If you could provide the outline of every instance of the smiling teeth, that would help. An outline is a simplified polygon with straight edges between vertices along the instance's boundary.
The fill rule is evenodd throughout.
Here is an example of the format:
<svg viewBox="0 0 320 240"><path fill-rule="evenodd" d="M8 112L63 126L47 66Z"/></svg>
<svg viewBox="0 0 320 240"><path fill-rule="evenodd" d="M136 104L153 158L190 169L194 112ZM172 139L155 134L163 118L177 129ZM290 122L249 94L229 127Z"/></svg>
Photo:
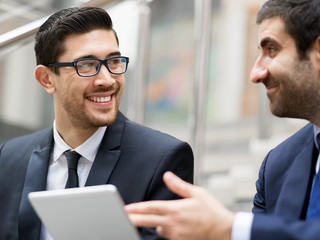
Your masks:
<svg viewBox="0 0 320 240"><path fill-rule="evenodd" d="M110 101L111 97L112 96L107 96L109 97L92 97L88 98L92 101L97 102L106 102Z"/></svg>

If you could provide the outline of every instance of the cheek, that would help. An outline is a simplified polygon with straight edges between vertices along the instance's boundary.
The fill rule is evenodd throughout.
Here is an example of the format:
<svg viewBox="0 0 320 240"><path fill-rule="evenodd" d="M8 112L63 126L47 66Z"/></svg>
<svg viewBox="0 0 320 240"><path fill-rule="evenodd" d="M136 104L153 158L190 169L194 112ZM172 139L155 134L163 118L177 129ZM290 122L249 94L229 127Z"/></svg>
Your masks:
<svg viewBox="0 0 320 240"><path fill-rule="evenodd" d="M72 81L74 82L69 82L60 85L57 92L59 92L59 96L65 101L75 101L80 103L81 99L83 99L83 96L85 87L80 84L79 81Z"/></svg>
<svg viewBox="0 0 320 240"><path fill-rule="evenodd" d="M117 79L117 83L119 91L119 94L118 94L120 97L123 91L123 89L125 85L125 81L124 77L120 77L122 78Z"/></svg>
<svg viewBox="0 0 320 240"><path fill-rule="evenodd" d="M125 83L125 79L124 76L122 76L118 78L117 81L120 87L124 87Z"/></svg>
<svg viewBox="0 0 320 240"><path fill-rule="evenodd" d="M272 71L278 73L282 73L286 72L287 69L292 69L292 65L291 65L290 61L288 61L285 59L278 59L274 61L270 64L270 69L274 70Z"/></svg>
<svg viewBox="0 0 320 240"><path fill-rule="evenodd" d="M296 74L294 70L295 64L291 61L293 60L288 60L285 58L280 61L274 61L270 64L269 69L271 76L275 82L275 83L280 84L280 85L281 89L283 86L281 86L281 85L285 85L289 84L289 85L293 84L294 79Z"/></svg>

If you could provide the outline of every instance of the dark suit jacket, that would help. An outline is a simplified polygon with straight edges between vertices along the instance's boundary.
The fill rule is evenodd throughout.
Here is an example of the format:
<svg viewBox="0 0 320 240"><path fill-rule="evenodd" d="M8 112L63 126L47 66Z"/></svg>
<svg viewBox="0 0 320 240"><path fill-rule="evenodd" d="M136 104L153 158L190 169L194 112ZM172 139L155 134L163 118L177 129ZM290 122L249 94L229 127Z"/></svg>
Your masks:
<svg viewBox="0 0 320 240"><path fill-rule="evenodd" d="M114 184L118 189L126 204L134 202L159 199L174 199L178 197L170 192L163 183L162 176L164 172L170 170L189 182L193 182L193 155L190 146L186 143L167 135L132 122L127 119L119 112L115 123L108 127L102 141L87 180L86 186L105 184ZM49 128L32 134L13 139L3 144L0 148L0 240L15 239L37 240L39 236L41 225L27 198L28 192L45 190L49 159L53 144L53 129ZM155 231L151 229L141 229L142 239L157 239Z"/></svg>
<svg viewBox="0 0 320 240"><path fill-rule="evenodd" d="M319 154L314 143L314 139L313 124L309 124L275 148L267 155L262 164L259 174L259 178L256 184L257 192L254 199L254 204L253 213L255 213L252 228L251 239L255 240L281 240L305 240L320 239L320 220L308 221L304 221L307 210L315 163Z"/></svg>

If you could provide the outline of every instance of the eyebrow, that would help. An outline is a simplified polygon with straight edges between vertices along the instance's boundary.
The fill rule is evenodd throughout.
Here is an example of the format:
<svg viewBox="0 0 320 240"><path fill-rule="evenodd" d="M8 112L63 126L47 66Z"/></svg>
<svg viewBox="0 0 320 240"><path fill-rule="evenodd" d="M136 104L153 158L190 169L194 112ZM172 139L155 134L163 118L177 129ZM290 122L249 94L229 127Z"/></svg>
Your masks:
<svg viewBox="0 0 320 240"><path fill-rule="evenodd" d="M274 39L270 38L265 38L260 42L260 46L258 48L262 47L262 48L266 46L267 44L272 43L278 45L279 45L278 42L277 43Z"/></svg>
<svg viewBox="0 0 320 240"><path fill-rule="evenodd" d="M116 51L118 52L113 52L106 56L108 57L106 58L110 57L115 56L121 56L121 55L120 51Z"/></svg>
<svg viewBox="0 0 320 240"><path fill-rule="evenodd" d="M115 56L121 56L121 53L118 51L114 52L113 52L107 55L106 58L107 58ZM75 59L90 58L98 58L96 56L92 55L84 55L86 56L82 56Z"/></svg>

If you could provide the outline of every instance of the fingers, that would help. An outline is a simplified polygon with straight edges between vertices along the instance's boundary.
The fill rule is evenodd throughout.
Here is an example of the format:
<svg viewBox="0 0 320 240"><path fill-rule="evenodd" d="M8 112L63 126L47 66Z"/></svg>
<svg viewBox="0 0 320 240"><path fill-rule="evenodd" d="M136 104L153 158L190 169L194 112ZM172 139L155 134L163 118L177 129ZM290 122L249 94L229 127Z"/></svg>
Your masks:
<svg viewBox="0 0 320 240"><path fill-rule="evenodd" d="M178 202L183 200L171 200L169 201L150 201L144 202L134 203L124 206L124 208L128 215L130 220L135 226L140 227L152 227L163 226L167 225L169 219L177 207Z"/></svg>
<svg viewBox="0 0 320 240"><path fill-rule="evenodd" d="M160 225L156 226L156 231L158 235L164 237L168 238L168 234L165 227L164 227Z"/></svg>
<svg viewBox="0 0 320 240"><path fill-rule="evenodd" d="M147 201L145 202L141 202L129 204L124 207L128 214L129 213L150 214L164 215L168 210L168 205L167 205L169 201Z"/></svg>
<svg viewBox="0 0 320 240"><path fill-rule="evenodd" d="M164 232L163 227L159 225L157 227L156 225L156 230L158 234L158 235L163 236Z"/></svg>
<svg viewBox="0 0 320 240"><path fill-rule="evenodd" d="M125 210L129 213L150 214L165 215L173 209L175 209L178 200L170 200L162 201L149 201L130 204L125 206ZM184 198L189 198L196 194L197 188L191 184L186 182L182 180L171 172L166 172L164 175L164 181L170 190L175 193Z"/></svg>
<svg viewBox="0 0 320 240"><path fill-rule="evenodd" d="M169 171L164 174L163 179L168 188L174 193L184 198L189 198L193 196L195 191L196 187L189 183L184 181L177 176L171 172L170 173Z"/></svg>
<svg viewBox="0 0 320 240"><path fill-rule="evenodd" d="M137 227L155 228L158 235L168 238L170 231L170 227L168 225L168 220L166 216L153 215L149 214L129 214L129 220Z"/></svg>
<svg viewBox="0 0 320 240"><path fill-rule="evenodd" d="M137 227L145 227L154 228L161 225L165 223L164 217L163 216L148 214L129 214L129 220Z"/></svg>
<svg viewBox="0 0 320 240"><path fill-rule="evenodd" d="M169 233L166 233L169 228L170 230L170 223L168 226L169 219L173 218L171 216L176 214L176 211L179 207L189 205L189 199L183 199L179 200L153 201L142 202L130 204L123 207L128 214L130 220L135 226L140 227L150 227L155 228L159 235L165 236ZM167 186L172 192L177 194L184 198L190 198L195 195L197 195L197 188L191 184L184 181L171 172L166 172L163 177L164 181Z"/></svg>

